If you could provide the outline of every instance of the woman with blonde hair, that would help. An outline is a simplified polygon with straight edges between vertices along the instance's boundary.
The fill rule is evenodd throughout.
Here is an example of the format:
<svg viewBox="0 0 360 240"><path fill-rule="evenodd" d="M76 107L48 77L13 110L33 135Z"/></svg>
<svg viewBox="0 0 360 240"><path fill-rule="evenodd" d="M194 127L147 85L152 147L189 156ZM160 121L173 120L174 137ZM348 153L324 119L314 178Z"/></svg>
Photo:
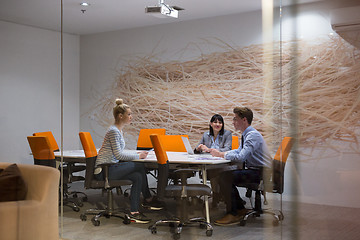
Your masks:
<svg viewBox="0 0 360 240"><path fill-rule="evenodd" d="M98 166L103 163L116 163L109 167L109 180L121 180L125 179L133 181L132 182L130 201L130 214L127 215L132 222L143 223L147 223L151 221L146 216L139 212L140 200L140 196L142 192L144 200L143 206L153 210L159 210L162 208L160 203L152 197L149 189L144 164L139 162L131 161L133 160L146 158L148 153L147 151L142 151L138 153L134 152L133 153L125 151L125 141L123 135L123 128L132 121L132 113L130 108L128 105L124 104L122 99L116 99L116 105L113 109L113 112L115 123L109 127L105 135L103 143L98 155L96 162L95 170L94 174L97 179L103 179L103 175L101 167Z"/></svg>

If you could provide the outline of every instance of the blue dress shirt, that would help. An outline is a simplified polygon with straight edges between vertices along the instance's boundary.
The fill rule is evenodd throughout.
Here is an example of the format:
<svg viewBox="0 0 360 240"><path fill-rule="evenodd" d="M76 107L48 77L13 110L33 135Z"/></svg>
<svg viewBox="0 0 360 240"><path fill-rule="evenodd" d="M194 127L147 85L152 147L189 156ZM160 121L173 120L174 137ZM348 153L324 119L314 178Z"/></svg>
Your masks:
<svg viewBox="0 0 360 240"><path fill-rule="evenodd" d="M230 151L225 154L225 159L231 160L233 162L237 164L241 164L245 162L245 167L250 168L271 167L272 162L272 158L270 154L267 146L265 142L261 133L251 126L250 126L241 134L244 138L244 145L238 147L240 148Z"/></svg>

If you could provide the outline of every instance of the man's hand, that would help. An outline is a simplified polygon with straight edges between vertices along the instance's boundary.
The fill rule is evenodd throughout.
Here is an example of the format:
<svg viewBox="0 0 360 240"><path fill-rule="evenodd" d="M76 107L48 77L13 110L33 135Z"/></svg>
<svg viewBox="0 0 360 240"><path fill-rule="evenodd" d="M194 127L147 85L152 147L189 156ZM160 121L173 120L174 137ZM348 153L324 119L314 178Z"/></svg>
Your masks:
<svg viewBox="0 0 360 240"><path fill-rule="evenodd" d="M215 149L208 149L210 150L210 154L214 157L220 157L224 158L225 154L225 152L220 152L219 150Z"/></svg>

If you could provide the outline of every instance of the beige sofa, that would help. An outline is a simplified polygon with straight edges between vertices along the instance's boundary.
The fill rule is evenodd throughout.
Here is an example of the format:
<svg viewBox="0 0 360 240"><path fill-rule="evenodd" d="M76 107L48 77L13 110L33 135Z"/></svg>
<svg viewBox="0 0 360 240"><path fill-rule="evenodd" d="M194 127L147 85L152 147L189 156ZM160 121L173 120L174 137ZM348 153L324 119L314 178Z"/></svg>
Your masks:
<svg viewBox="0 0 360 240"><path fill-rule="evenodd" d="M25 201L18 201L0 202L0 240L59 240L58 212L58 206L59 180L60 174L58 170L54 168L44 166L20 164L17 164L27 185L28 190ZM0 162L0 168L4 168L13 163L6 163Z"/></svg>

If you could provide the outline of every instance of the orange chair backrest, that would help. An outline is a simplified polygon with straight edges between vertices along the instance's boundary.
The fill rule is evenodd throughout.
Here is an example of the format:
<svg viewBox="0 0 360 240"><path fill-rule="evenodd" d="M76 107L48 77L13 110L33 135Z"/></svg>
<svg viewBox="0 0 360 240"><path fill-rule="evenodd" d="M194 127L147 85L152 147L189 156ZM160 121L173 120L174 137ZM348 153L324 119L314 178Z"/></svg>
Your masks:
<svg viewBox="0 0 360 240"><path fill-rule="evenodd" d="M164 135L152 134L150 135L150 139L152 143L157 160L157 163L160 164L166 164L168 160L168 158L165 150L160 140L160 136L162 136Z"/></svg>
<svg viewBox="0 0 360 240"><path fill-rule="evenodd" d="M284 137L281 144L278 149L274 157L274 160L280 161L284 163L286 163L288 157L290 153L292 147L294 143L294 139L291 137Z"/></svg>
<svg viewBox="0 0 360 240"><path fill-rule="evenodd" d="M41 132L33 133L33 136L44 136L48 137L48 139L50 143L50 145L54 152L55 151L59 151L59 148L57 143L51 131L46 131L48 132Z"/></svg>
<svg viewBox="0 0 360 240"><path fill-rule="evenodd" d="M165 135L166 131L167 130L163 128L159 128L157 129L141 129L139 133L137 145L137 149L149 149L153 148L153 146L150 139L150 135L152 134Z"/></svg>
<svg viewBox="0 0 360 240"><path fill-rule="evenodd" d="M79 136L84 150L85 156L87 158L88 158L92 157L97 156L97 150L94 143L90 133L88 132L79 132Z"/></svg>
<svg viewBox="0 0 360 240"><path fill-rule="evenodd" d="M165 151L182 152L187 152L185 146L181 137L187 137L188 139L188 135L159 135L159 138L163 147Z"/></svg>
<svg viewBox="0 0 360 240"><path fill-rule="evenodd" d="M29 143L34 159L43 160L55 159L55 156L49 140L48 137L44 136L28 136L27 139Z"/></svg>
<svg viewBox="0 0 360 240"><path fill-rule="evenodd" d="M240 148L239 147L239 137L237 136L232 136L232 150Z"/></svg>

